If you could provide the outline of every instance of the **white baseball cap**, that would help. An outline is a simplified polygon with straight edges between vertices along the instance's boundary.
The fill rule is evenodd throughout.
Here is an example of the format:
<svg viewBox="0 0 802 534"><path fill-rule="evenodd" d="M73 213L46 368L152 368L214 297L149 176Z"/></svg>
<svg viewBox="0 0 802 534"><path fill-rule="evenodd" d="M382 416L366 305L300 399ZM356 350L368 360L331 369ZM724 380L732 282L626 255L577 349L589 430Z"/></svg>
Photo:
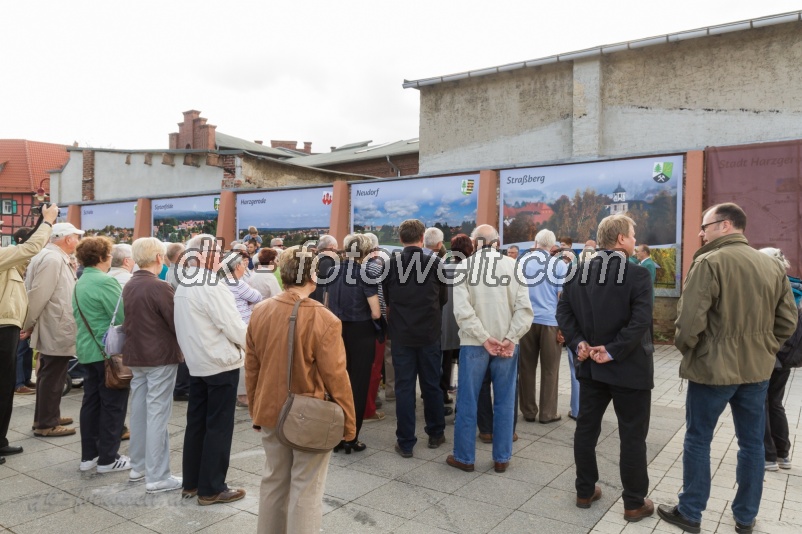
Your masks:
<svg viewBox="0 0 802 534"><path fill-rule="evenodd" d="M59 238L74 234L77 235L83 235L85 232L76 228L73 224L69 223L58 223L53 225L51 237Z"/></svg>

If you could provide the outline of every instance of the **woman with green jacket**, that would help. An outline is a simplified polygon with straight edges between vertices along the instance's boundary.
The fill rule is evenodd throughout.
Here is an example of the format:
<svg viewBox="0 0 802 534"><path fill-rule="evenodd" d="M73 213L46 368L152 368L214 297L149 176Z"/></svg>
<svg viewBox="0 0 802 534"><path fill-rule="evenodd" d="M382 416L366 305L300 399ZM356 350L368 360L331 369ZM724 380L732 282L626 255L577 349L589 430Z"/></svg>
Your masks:
<svg viewBox="0 0 802 534"><path fill-rule="evenodd" d="M122 304L117 305L121 297L121 288L117 280L108 275L111 263L112 242L106 237L87 237L82 240L76 249L76 257L85 268L76 285L73 297L73 310L77 327L77 357L85 369L84 393L80 415L82 453L80 471L89 471L97 467L97 473L102 473L131 470L130 458L118 454L129 395L129 389L110 389L105 386L105 368L103 350L103 338L117 309L115 324L122 324L124 317Z"/></svg>

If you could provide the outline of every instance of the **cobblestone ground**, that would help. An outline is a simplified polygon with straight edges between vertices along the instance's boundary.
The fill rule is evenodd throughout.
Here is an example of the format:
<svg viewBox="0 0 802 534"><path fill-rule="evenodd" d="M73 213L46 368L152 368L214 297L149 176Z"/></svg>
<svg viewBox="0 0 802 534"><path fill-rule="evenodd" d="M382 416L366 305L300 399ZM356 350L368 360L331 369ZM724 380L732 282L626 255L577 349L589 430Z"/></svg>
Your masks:
<svg viewBox="0 0 802 534"><path fill-rule="evenodd" d="M603 498L587 511L574 507L573 422L567 418L569 391L567 361L563 357L560 385L560 405L564 420L548 425L519 421L518 436L509 470L501 475L493 472L489 445L477 442L476 472L465 473L446 466L445 457L451 452L453 416L447 417L447 444L436 450L427 449L422 428L422 407L418 411L419 442L412 459L402 459L393 451L395 426L394 403L385 403L386 420L364 424L361 439L369 448L361 453L332 455L324 498L323 532L332 533L394 532L399 533L492 533L682 532L654 517L631 524L624 522L618 471L619 442L613 409L608 409L597 450ZM115 534L205 532L255 532L260 475L264 461L259 435L251 430L246 410L238 410L228 479L230 486L246 488L248 497L234 504L200 507L193 501L182 501L176 492L146 496L143 483L129 484L125 473L99 475L79 472L80 435L58 438L34 438L31 431L34 397L17 396L11 424L10 441L25 448L24 454L12 456L0 468L0 534L6 531L26 534L60 532L88 533L109 531ZM655 386L648 444L650 496L656 503L675 503L682 483L682 452L685 394L678 376L679 354L672 346L659 346L655 355ZM703 532L734 532L734 523L729 507L735 491L736 440L729 411L722 416L712 446L712 493L702 525ZM802 532L802 464L798 463L790 471L766 472L763 497L755 531L775 534ZM788 385L786 405L793 444L800 435L800 412L802 408L802 372L793 373ZM170 426L173 471L180 474L186 405L176 402ZM62 415L78 419L82 390L76 389L62 400Z"/></svg>

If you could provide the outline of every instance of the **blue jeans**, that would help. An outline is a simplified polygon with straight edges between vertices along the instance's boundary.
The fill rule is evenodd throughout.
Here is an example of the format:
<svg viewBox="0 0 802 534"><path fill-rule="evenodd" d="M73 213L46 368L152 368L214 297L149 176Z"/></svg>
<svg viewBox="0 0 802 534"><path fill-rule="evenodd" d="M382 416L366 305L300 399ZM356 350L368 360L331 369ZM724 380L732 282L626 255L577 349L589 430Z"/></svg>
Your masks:
<svg viewBox="0 0 802 534"><path fill-rule="evenodd" d="M763 434L760 430L765 428L765 403L768 381L750 384L723 386L710 386L689 381L686 402L686 433L684 443L683 470L684 487L679 496L679 512L685 517L693 521L701 521L710 493L711 480L710 465L710 446L719 417L729 402L731 408L739 450L737 457L736 479L738 488L731 507L735 521L748 525L757 515L762 494L764 474L764 455Z"/></svg>
<svg viewBox="0 0 802 534"><path fill-rule="evenodd" d="M405 346L394 340L391 348L395 380L397 428L396 434L399 447L406 452L411 451L417 442L416 433L416 381L419 380L423 399L425 424L425 432L431 437L443 436L445 428L443 391L439 388L442 371L442 354L439 342L422 347Z"/></svg>
<svg viewBox="0 0 802 534"><path fill-rule="evenodd" d="M574 365L574 355L570 348L566 347L569 365L571 386L570 405L571 415L576 418L579 412L579 391L580 385L576 375L576 369Z"/></svg>
<svg viewBox="0 0 802 534"><path fill-rule="evenodd" d="M498 462L509 462L512 454L513 427L515 415L514 410L519 357L517 345L512 358L493 357L481 346L462 346L460 350L458 379L457 412L454 435L454 457L457 461L468 464L473 464L475 460L475 448L477 417L477 406L480 389L488 367L490 370L493 392L493 461Z"/></svg>

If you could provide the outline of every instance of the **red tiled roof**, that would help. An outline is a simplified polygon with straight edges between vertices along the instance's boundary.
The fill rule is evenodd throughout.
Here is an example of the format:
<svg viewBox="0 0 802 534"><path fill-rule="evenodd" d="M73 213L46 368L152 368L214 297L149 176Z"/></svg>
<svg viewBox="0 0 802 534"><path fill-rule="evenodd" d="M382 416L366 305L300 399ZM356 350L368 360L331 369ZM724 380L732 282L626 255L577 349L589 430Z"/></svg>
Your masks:
<svg viewBox="0 0 802 534"><path fill-rule="evenodd" d="M0 139L0 192L6 193L23 192L35 192L42 180L50 177L48 170L59 169L63 167L69 158L69 154L66 150L66 145L13 139ZM43 183L44 190L49 193L49 179Z"/></svg>

